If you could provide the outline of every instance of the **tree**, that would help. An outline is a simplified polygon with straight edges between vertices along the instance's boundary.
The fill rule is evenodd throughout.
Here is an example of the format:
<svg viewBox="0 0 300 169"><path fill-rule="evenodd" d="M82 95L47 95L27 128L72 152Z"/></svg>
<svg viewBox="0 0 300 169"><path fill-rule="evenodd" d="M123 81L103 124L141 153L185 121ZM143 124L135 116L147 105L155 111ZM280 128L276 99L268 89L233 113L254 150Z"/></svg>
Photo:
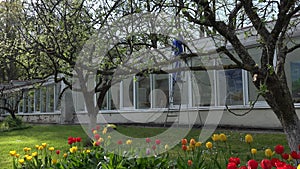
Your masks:
<svg viewBox="0 0 300 169"><path fill-rule="evenodd" d="M97 83L92 90L86 82L90 79L88 74L84 74L84 68L77 65L80 59L79 55L83 54L82 49L87 40L99 29L110 20L113 18L112 11L122 4L121 0L112 3L106 2L98 2L91 0L82 0L76 1L60 0L56 2L45 0L23 2L22 6L24 12L23 16L17 16L18 23L18 30L23 39L23 43L19 48L26 52L34 62L35 68L38 68L39 74L34 75L35 78L44 79L50 76L54 76L55 82L63 81L67 86L63 91L69 89L82 92L84 97L88 113L91 123L91 127L95 126L98 111L111 84L111 78L107 78L112 75L113 70L120 61L119 56L112 52L106 54L106 59L102 64L97 67L98 72L97 79ZM94 93L100 93L97 99L97 106L95 106ZM76 85L73 80L80 77L81 82ZM86 58L90 57L87 53Z"/></svg>
<svg viewBox="0 0 300 169"><path fill-rule="evenodd" d="M91 129L96 123L97 115L106 95L112 84L119 82L124 76L117 78L113 78L117 67L121 64L133 67L131 62L128 65L127 52L131 53L140 50L143 46L148 48L157 46L157 37L150 34L142 37L119 37L120 41L107 51L101 55L101 46L97 45L98 41L96 40L89 44L92 51L85 51L84 46L88 43L87 41L100 30L104 29L103 27L108 25L118 18L137 12L141 11L141 4L131 2L117 1L113 3L101 2L97 3L93 1L85 0L71 2L63 0L57 1L56 3L46 0L42 0L24 4L25 17L20 18L21 26L19 29L22 33L26 42L22 49L29 52L32 57L39 60L35 63L46 67L40 78L44 78L47 76L54 75L56 81L63 81L68 87L74 91L80 91L83 95L88 113ZM102 57L103 59L100 64L93 65L90 63L86 64L85 60L92 60L97 57ZM90 74L98 76L96 85L91 88L88 83L93 78ZM154 4L151 8L149 0L146 4L150 11L156 9ZM99 93L95 106L95 93ZM63 73L63 77L58 75ZM74 79L79 81L74 83Z"/></svg>
<svg viewBox="0 0 300 169"><path fill-rule="evenodd" d="M33 79L33 78L40 70L33 66L34 61L30 58L28 53L22 49L24 42L20 31L18 30L20 21L17 17L22 15L22 2L15 0L9 0L5 1L0 1L0 18L1 22L0 27L0 56L1 54L0 63L0 74L1 78L0 81L1 85L0 96L1 104L0 108L11 115L12 119L17 121L16 114L18 111L18 107L23 97L23 89L17 90L14 88L21 87L12 83L13 80L21 81ZM29 86L33 84L27 84ZM24 88L24 83L22 87Z"/></svg>
<svg viewBox="0 0 300 169"><path fill-rule="evenodd" d="M300 44L295 44L291 43L290 39L293 34L293 30L297 30L299 21L297 17L299 13L300 7L299 1L293 0L282 0L278 1L266 0L253 1L249 0L221 1L210 0L194 0L190 2L182 0L178 0L176 4L166 3L163 5L174 9L179 10L181 15L189 22L205 27L207 32L208 36L214 37L218 36L223 38L223 44L216 44L218 53L223 53L239 67L249 72L253 78L253 83L277 116L287 137L288 143L292 150L297 150L300 143L300 122L295 110L293 99L287 82L287 78L285 72L285 62L289 53L296 51L300 46ZM247 36L253 35L258 37L259 48L262 52L259 63L254 58L249 52L246 47L242 42L243 37L239 34L239 29L244 28L246 25L251 25L253 29L244 30L244 34ZM234 49L230 51L229 46ZM277 61L274 65L274 58Z"/></svg>

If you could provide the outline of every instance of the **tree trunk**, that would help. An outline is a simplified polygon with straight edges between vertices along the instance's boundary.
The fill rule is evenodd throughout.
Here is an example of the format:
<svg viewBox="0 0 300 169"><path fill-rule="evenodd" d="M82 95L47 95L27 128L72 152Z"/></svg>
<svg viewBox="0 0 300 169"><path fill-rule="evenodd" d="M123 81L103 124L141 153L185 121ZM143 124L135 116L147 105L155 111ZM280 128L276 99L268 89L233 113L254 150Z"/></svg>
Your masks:
<svg viewBox="0 0 300 169"><path fill-rule="evenodd" d="M91 131L91 129L95 129L96 128L97 120L97 113L96 112L92 113L89 112L88 114L90 123L89 124L89 128L90 130L88 131Z"/></svg>
<svg viewBox="0 0 300 169"><path fill-rule="evenodd" d="M264 97L278 118L287 137L288 144L291 150L291 151L295 151L299 152L299 148L298 147L300 144L300 122L299 118L296 113L292 97L286 82L278 79L275 75L267 79L267 86L268 90Z"/></svg>
<svg viewBox="0 0 300 169"><path fill-rule="evenodd" d="M15 114L16 113L12 111L11 113L10 111L10 114L12 118L12 119L16 120L17 118Z"/></svg>

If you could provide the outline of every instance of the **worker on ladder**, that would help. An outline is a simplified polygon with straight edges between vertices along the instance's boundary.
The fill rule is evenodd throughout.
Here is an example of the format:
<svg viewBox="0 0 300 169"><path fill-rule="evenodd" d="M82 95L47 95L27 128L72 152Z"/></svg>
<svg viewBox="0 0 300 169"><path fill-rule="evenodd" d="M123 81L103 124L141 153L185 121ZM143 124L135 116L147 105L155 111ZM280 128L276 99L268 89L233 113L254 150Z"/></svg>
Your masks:
<svg viewBox="0 0 300 169"><path fill-rule="evenodd" d="M182 82L181 76L180 75L180 71L179 71L172 73L172 85L170 99L170 105L168 106L173 106L174 96L174 90L175 92L174 88L177 82ZM173 47L174 55L175 57L181 54L182 52L183 54L183 44L181 40L175 39L173 41ZM177 69L175 68L179 68L181 67L181 63L180 61L176 61L175 63L175 67L173 68Z"/></svg>

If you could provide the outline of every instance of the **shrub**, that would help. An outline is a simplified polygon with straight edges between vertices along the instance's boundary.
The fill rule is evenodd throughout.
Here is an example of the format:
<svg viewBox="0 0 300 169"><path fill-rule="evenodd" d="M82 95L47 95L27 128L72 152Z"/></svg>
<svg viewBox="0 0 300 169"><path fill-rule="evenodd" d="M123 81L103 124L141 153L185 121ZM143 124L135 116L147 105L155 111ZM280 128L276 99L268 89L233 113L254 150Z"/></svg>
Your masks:
<svg viewBox="0 0 300 169"><path fill-rule="evenodd" d="M5 127L6 128L10 128L21 127L23 124L22 118L17 116L16 119L14 119L10 116L8 116L4 119L3 123Z"/></svg>

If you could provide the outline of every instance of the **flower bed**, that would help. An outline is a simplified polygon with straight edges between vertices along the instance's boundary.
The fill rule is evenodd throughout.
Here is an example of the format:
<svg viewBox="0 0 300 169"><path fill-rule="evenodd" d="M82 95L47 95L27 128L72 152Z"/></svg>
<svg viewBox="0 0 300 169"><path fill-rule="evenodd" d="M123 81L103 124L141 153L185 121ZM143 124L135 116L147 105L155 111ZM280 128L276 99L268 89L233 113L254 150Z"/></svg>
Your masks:
<svg viewBox="0 0 300 169"><path fill-rule="evenodd" d="M63 150L58 150L51 146L45 143L31 147L24 147L23 152L17 152L13 150L8 153L12 156L13 168L186 168L225 169L223 168L232 169L300 169L300 164L296 168L295 160L300 160L300 146L298 152L287 152L283 146L279 144L273 148L266 148L264 154L265 158L261 159L257 159L257 150L252 145L254 139L249 133L242 138L249 150L248 155L245 159L238 157L236 152L232 153L230 142L225 134L213 134L209 141L202 143L194 139L181 139L181 149L177 157L171 157L168 152L169 148L168 144L162 142L157 138L153 140L146 138L144 142L146 148L141 150L140 145L136 145L133 139L129 139L123 140L111 137L106 128L102 130L98 125L97 128L92 130L93 138L91 146L85 146L80 137L69 137L67 140L69 147ZM113 151L109 151L109 147L114 147Z"/></svg>

